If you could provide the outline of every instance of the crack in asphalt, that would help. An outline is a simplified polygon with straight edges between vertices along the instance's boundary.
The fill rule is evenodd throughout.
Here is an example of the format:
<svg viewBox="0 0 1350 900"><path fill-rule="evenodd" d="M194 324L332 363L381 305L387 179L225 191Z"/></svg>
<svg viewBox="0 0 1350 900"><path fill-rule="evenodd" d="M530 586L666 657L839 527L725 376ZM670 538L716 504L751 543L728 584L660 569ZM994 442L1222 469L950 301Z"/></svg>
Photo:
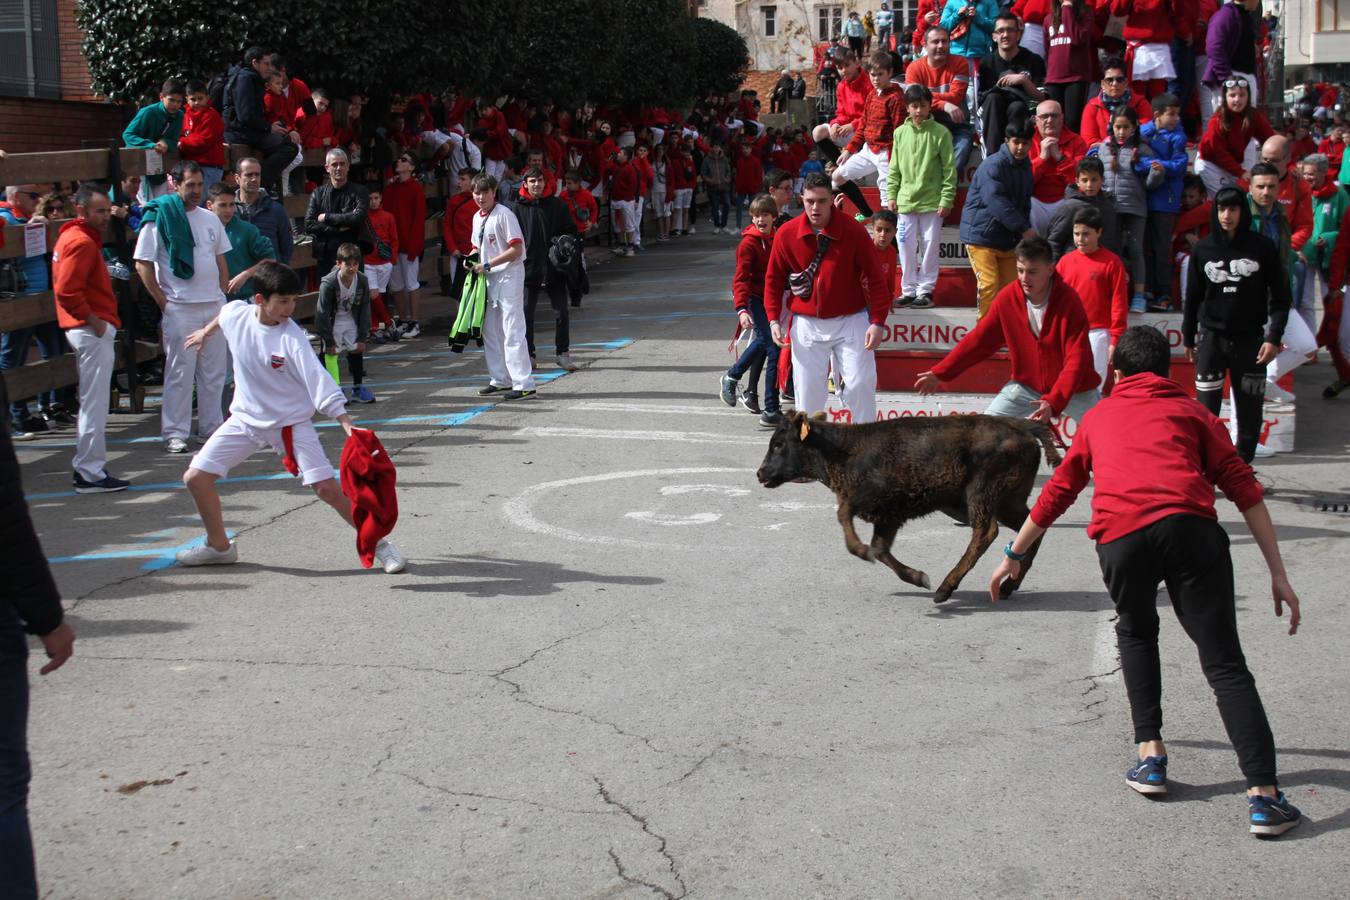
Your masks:
<svg viewBox="0 0 1350 900"><path fill-rule="evenodd" d="M679 893L675 893L664 887L629 874L611 845L608 852L620 878L627 883L648 888L656 892L668 900L679 900L687 895L689 891L673 855L669 852L667 839L662 835L652 830L647 819L625 804L614 798L602 780L597 776L593 776L599 796L608 805L620 811L639 826L642 832L657 840L658 844L657 851L666 861L669 871L679 889Z"/></svg>
<svg viewBox="0 0 1350 900"><path fill-rule="evenodd" d="M1089 681L1088 687L1081 692L1080 697L1086 697L1104 687L1098 679L1104 679L1115 675L1121 672L1122 666L1118 665L1114 668L1106 672L1088 675L1074 681ZM1062 723L1066 727L1081 725L1099 721L1104 718L1104 712L1093 713L1089 718ZM1084 704L1081 711L1086 714L1107 701L1109 697L1103 696Z"/></svg>
<svg viewBox="0 0 1350 900"><path fill-rule="evenodd" d="M715 756L725 750L733 748L735 745L730 742L723 742L696 760L690 769L687 770L684 774L673 780L668 782L664 786L672 786L683 782L695 774L709 761Z"/></svg>
<svg viewBox="0 0 1350 900"><path fill-rule="evenodd" d="M613 814L608 810L580 809L564 807L543 803L527 798L498 795L467 791L458 791L428 782L417 776L406 772L390 770L389 774L396 775L412 782L426 789L454 797L523 805L537 809L575 815L596 816L607 816Z"/></svg>

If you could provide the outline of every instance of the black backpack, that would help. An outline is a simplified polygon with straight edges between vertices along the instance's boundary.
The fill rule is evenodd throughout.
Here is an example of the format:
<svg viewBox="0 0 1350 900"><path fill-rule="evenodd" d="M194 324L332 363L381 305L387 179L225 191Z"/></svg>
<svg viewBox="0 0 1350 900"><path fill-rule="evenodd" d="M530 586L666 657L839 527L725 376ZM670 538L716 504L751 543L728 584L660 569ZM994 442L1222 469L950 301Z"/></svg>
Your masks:
<svg viewBox="0 0 1350 900"><path fill-rule="evenodd" d="M229 72L219 72L209 80L207 86L207 93L211 104L224 118L225 104L229 79Z"/></svg>

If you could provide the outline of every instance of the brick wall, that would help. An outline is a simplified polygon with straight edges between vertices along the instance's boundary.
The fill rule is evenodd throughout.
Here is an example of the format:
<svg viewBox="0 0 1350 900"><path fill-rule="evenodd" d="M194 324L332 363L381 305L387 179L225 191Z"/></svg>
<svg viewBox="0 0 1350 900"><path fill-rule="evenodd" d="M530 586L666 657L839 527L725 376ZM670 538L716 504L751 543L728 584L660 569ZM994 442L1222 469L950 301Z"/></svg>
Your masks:
<svg viewBox="0 0 1350 900"><path fill-rule="evenodd" d="M772 90L781 75L781 70L764 71L760 70L753 70L746 73L745 79L739 89L744 90L755 90L762 105L762 112L767 113L770 108ZM807 96L815 96L817 92L817 79L815 73L807 69L802 69L802 73L807 85Z"/></svg>
<svg viewBox="0 0 1350 900"><path fill-rule="evenodd" d="M32 152L81 149L84 141L103 141L120 137L124 124L124 113L122 107L101 103L0 97L0 133L3 137L2 148L8 152Z"/></svg>
<svg viewBox="0 0 1350 900"><path fill-rule="evenodd" d="M60 54L61 96L66 100L100 100L90 87L91 79L86 61L81 50L83 32L78 28L75 18L75 0L57 0L59 50Z"/></svg>

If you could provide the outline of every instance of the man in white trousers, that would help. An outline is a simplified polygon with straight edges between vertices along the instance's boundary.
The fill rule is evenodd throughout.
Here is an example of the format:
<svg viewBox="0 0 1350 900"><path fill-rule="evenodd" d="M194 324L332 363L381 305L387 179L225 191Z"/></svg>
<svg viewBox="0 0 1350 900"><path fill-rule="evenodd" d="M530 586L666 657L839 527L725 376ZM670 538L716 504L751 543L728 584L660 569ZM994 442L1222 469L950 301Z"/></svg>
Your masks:
<svg viewBox="0 0 1350 900"><path fill-rule="evenodd" d="M186 348L186 337L210 323L223 307L229 278L225 255L232 247L218 216L200 207L204 192L202 169L191 161L181 161L170 174L176 191L146 204L134 256L141 283L163 312L162 326L165 356L161 435L167 453L186 454L191 427L194 381L196 387L199 437L204 440L223 423L222 397L228 357L225 340L217 335L198 348Z"/></svg>
<svg viewBox="0 0 1350 900"><path fill-rule="evenodd" d="M788 346L783 323L784 312L791 314L791 349L796 409L809 415L825 409L828 369L833 359L836 382L843 381L842 398L855 425L876 421L876 368L874 351L881 341L890 304L890 291L867 229L848 216L835 211L828 175L813 172L805 178L802 196L805 214L791 220L776 233L765 276L764 300L773 340L781 347Z"/></svg>
<svg viewBox="0 0 1350 900"><path fill-rule="evenodd" d="M63 226L52 255L53 287L58 321L75 353L79 380L78 438L73 463L73 479L76 492L84 494L124 491L130 483L112 476L107 471L105 431L109 408L111 378L115 363L116 333L120 325L117 302L102 254L102 234L111 216L111 200L99 185L85 182L76 193L77 218Z"/></svg>
<svg viewBox="0 0 1350 900"><path fill-rule="evenodd" d="M474 216L471 228L472 251L479 259L472 266L473 271L487 276L487 303L482 326L485 356L490 378L489 384L477 392L484 396L504 392L502 400L516 400L535 395L535 384L527 345L524 313L525 259L526 252L522 230L514 213L507 207L497 203L498 180L493 176L485 174L474 177L472 194L479 211Z"/></svg>

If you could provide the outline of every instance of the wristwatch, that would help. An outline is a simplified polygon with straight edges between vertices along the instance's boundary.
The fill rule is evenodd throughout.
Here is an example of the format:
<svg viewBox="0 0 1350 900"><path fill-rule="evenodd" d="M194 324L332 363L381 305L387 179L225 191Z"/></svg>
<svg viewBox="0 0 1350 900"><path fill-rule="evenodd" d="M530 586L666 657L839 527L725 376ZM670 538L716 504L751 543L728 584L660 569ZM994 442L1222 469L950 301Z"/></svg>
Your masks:
<svg viewBox="0 0 1350 900"><path fill-rule="evenodd" d="M1013 550L1013 545L1014 541L1010 540L1003 549L1004 555L1009 559L1016 562L1019 562L1023 560L1027 554L1025 553L1018 553Z"/></svg>

